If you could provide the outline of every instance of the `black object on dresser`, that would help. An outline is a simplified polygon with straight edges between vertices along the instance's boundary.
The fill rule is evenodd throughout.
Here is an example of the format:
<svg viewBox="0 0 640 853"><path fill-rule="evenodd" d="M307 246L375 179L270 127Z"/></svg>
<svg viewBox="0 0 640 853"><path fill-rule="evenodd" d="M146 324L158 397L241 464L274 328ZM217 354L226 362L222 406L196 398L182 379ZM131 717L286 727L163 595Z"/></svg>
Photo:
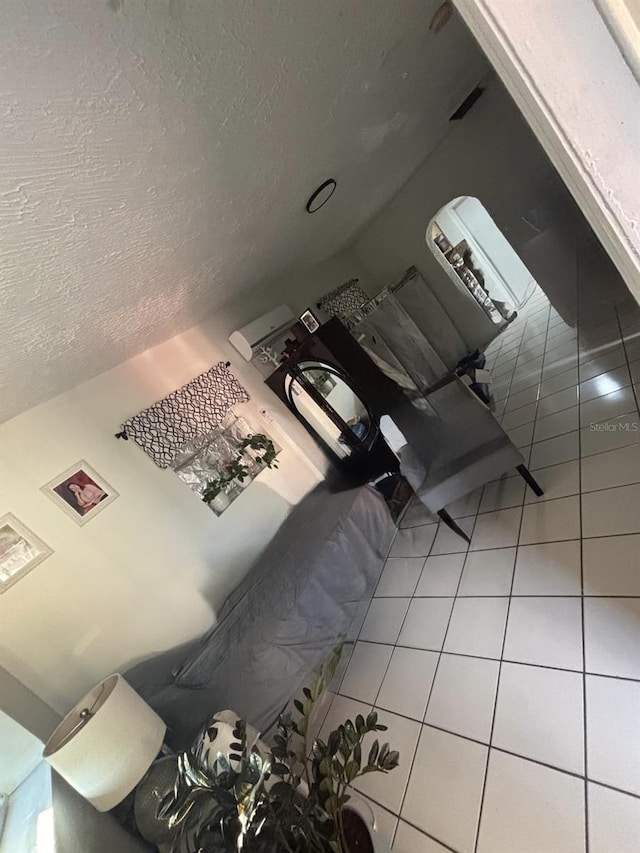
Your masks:
<svg viewBox="0 0 640 853"><path fill-rule="evenodd" d="M362 484L386 473L398 471L398 461L380 433L379 418L404 399L399 387L384 375L359 345L339 319L333 318L297 346L285 362L265 381L305 427L325 452L334 466L335 480L351 485Z"/></svg>

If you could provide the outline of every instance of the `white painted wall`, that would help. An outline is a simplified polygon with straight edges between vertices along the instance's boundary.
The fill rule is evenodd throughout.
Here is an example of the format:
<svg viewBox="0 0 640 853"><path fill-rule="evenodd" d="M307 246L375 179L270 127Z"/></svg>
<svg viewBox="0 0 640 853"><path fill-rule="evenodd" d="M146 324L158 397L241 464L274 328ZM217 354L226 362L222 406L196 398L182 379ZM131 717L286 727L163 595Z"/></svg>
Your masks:
<svg viewBox="0 0 640 853"><path fill-rule="evenodd" d="M476 329L464 310L464 295L452 286L426 244L425 234L428 223L440 208L458 196L475 196L482 202L498 226L514 246L535 233L519 219L544 193L547 184L551 187L559 183L552 167L514 103L496 78L491 75L486 84L486 91L465 118L457 124L449 135L426 160L394 198L358 237L350 248L380 285L391 280L412 264L416 265L447 312L454 320L464 338L474 340Z"/></svg>
<svg viewBox="0 0 640 853"><path fill-rule="evenodd" d="M517 2L510 0L456 0L457 8L500 75L631 291L640 301L640 87L638 83L638 0L620 3L589 0ZM627 30L622 38L620 27Z"/></svg>
<svg viewBox="0 0 640 853"><path fill-rule="evenodd" d="M291 271L287 277L262 285L254 300L236 302L203 323L0 426L0 515L11 510L52 547L54 554L0 598L0 664L59 713L64 713L100 679L136 660L200 634L213 623L217 609L277 529L290 508L323 476L327 458L266 385L256 369L244 361L227 340L228 334L283 301L300 312L327 291L354 276L363 276L363 267L351 253L345 251L318 265ZM239 408L258 429L262 425L283 448L278 471L265 471L219 519L171 472L157 468L134 443L115 440L114 434L125 419L153 403L218 361L226 359L253 399ZM84 527L79 527L40 491L42 485L80 459L88 461L121 495ZM274 422L264 423L257 410L266 407Z"/></svg>
<svg viewBox="0 0 640 853"><path fill-rule="evenodd" d="M0 710L0 794L11 794L36 766L42 758L42 743L30 732L11 717Z"/></svg>
<svg viewBox="0 0 640 853"><path fill-rule="evenodd" d="M283 520L288 511L321 476L288 435L299 433L254 369L232 354L230 344L216 345L211 341L225 339L211 322L195 328L4 424L0 429L0 464L3 484L0 514L11 510L48 543L56 553L0 598L0 663L61 714L102 677L132 661L195 636L213 624L215 612ZM231 358L234 370L253 396L252 402L237 408L256 423L256 408L267 404L275 419L268 427L283 449L279 471L265 471L219 519L170 471L158 469L133 442L117 441L113 435L121 422L226 356ZM86 459L121 495L82 529L39 490L42 485L80 459Z"/></svg>

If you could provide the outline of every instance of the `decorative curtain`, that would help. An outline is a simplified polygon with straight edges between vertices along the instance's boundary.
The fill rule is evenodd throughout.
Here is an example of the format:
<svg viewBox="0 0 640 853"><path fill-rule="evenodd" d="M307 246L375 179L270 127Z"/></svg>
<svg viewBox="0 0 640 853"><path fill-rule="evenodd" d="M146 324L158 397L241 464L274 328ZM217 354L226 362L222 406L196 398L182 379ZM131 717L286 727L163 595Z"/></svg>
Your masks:
<svg viewBox="0 0 640 853"><path fill-rule="evenodd" d="M169 395L126 421L122 427L122 433L128 438L132 438L153 460L161 468L169 468L182 447L188 442L214 430L219 426L233 405L248 401L249 394L228 369L228 363L220 362Z"/></svg>
<svg viewBox="0 0 640 853"><path fill-rule="evenodd" d="M353 279L331 291L321 298L317 305L320 310L330 316L336 316L349 327L349 317L364 304L370 300L369 295L358 285L358 279Z"/></svg>

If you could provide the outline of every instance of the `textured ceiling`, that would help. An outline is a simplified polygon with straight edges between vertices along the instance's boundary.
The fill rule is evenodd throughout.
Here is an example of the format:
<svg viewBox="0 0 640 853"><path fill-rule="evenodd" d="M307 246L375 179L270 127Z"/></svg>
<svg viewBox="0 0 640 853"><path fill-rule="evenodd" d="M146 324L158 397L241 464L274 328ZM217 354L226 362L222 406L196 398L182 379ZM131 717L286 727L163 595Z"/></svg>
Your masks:
<svg viewBox="0 0 640 853"><path fill-rule="evenodd" d="M224 302L246 296L294 265L313 263L336 252L391 197L446 132L448 116L483 74L487 65L473 41L455 17L437 36L427 31L436 0L146 0L51 0L3 0L0 8L3 48L0 58L0 221L2 252L0 335L2 341L0 421L75 385L195 323ZM330 175L339 185L329 205L312 217L304 212L304 202L315 186Z"/></svg>

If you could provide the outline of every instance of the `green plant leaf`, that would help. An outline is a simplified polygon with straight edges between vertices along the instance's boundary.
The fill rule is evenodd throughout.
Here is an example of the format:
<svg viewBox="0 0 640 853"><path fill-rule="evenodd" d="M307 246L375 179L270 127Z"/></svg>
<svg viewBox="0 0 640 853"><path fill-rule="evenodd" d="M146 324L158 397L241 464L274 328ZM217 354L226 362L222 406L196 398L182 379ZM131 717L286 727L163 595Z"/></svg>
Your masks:
<svg viewBox="0 0 640 853"><path fill-rule="evenodd" d="M386 757L384 763L384 770L391 770L399 765L399 751L390 751Z"/></svg>
<svg viewBox="0 0 640 853"><path fill-rule="evenodd" d="M385 742L381 748L378 758L378 766L383 768L386 757L389 753L389 743Z"/></svg>
<svg viewBox="0 0 640 853"><path fill-rule="evenodd" d="M362 759L361 751L361 747L360 743L357 743L353 751L353 758L357 763L360 768Z"/></svg>
<svg viewBox="0 0 640 853"><path fill-rule="evenodd" d="M294 699L293 705L300 714L304 714L304 710L302 702L298 699Z"/></svg>
<svg viewBox="0 0 640 853"><path fill-rule="evenodd" d="M379 751L379 742L376 738L373 743L370 749L368 757L368 762L367 760L368 765L372 765L376 764L377 759Z"/></svg>
<svg viewBox="0 0 640 853"><path fill-rule="evenodd" d="M340 735L339 731L335 730L329 734L327 745L329 754L333 756L337 754L340 744Z"/></svg>
<svg viewBox="0 0 640 853"><path fill-rule="evenodd" d="M368 728L372 728L376 725L377 721L377 714L375 711L371 711L367 716L366 720L366 724Z"/></svg>
<svg viewBox="0 0 640 853"><path fill-rule="evenodd" d="M358 714L355 721L355 727L358 733L360 733L364 730L365 726L365 722L364 717L360 714Z"/></svg>
<svg viewBox="0 0 640 853"><path fill-rule="evenodd" d="M352 761L347 762L345 769L345 776L347 781L350 782L355 779L359 772L361 766L354 760L350 760Z"/></svg>
<svg viewBox="0 0 640 853"><path fill-rule="evenodd" d="M327 777L331 775L332 771L332 761L327 755L320 760L319 767L320 772L323 777Z"/></svg>

